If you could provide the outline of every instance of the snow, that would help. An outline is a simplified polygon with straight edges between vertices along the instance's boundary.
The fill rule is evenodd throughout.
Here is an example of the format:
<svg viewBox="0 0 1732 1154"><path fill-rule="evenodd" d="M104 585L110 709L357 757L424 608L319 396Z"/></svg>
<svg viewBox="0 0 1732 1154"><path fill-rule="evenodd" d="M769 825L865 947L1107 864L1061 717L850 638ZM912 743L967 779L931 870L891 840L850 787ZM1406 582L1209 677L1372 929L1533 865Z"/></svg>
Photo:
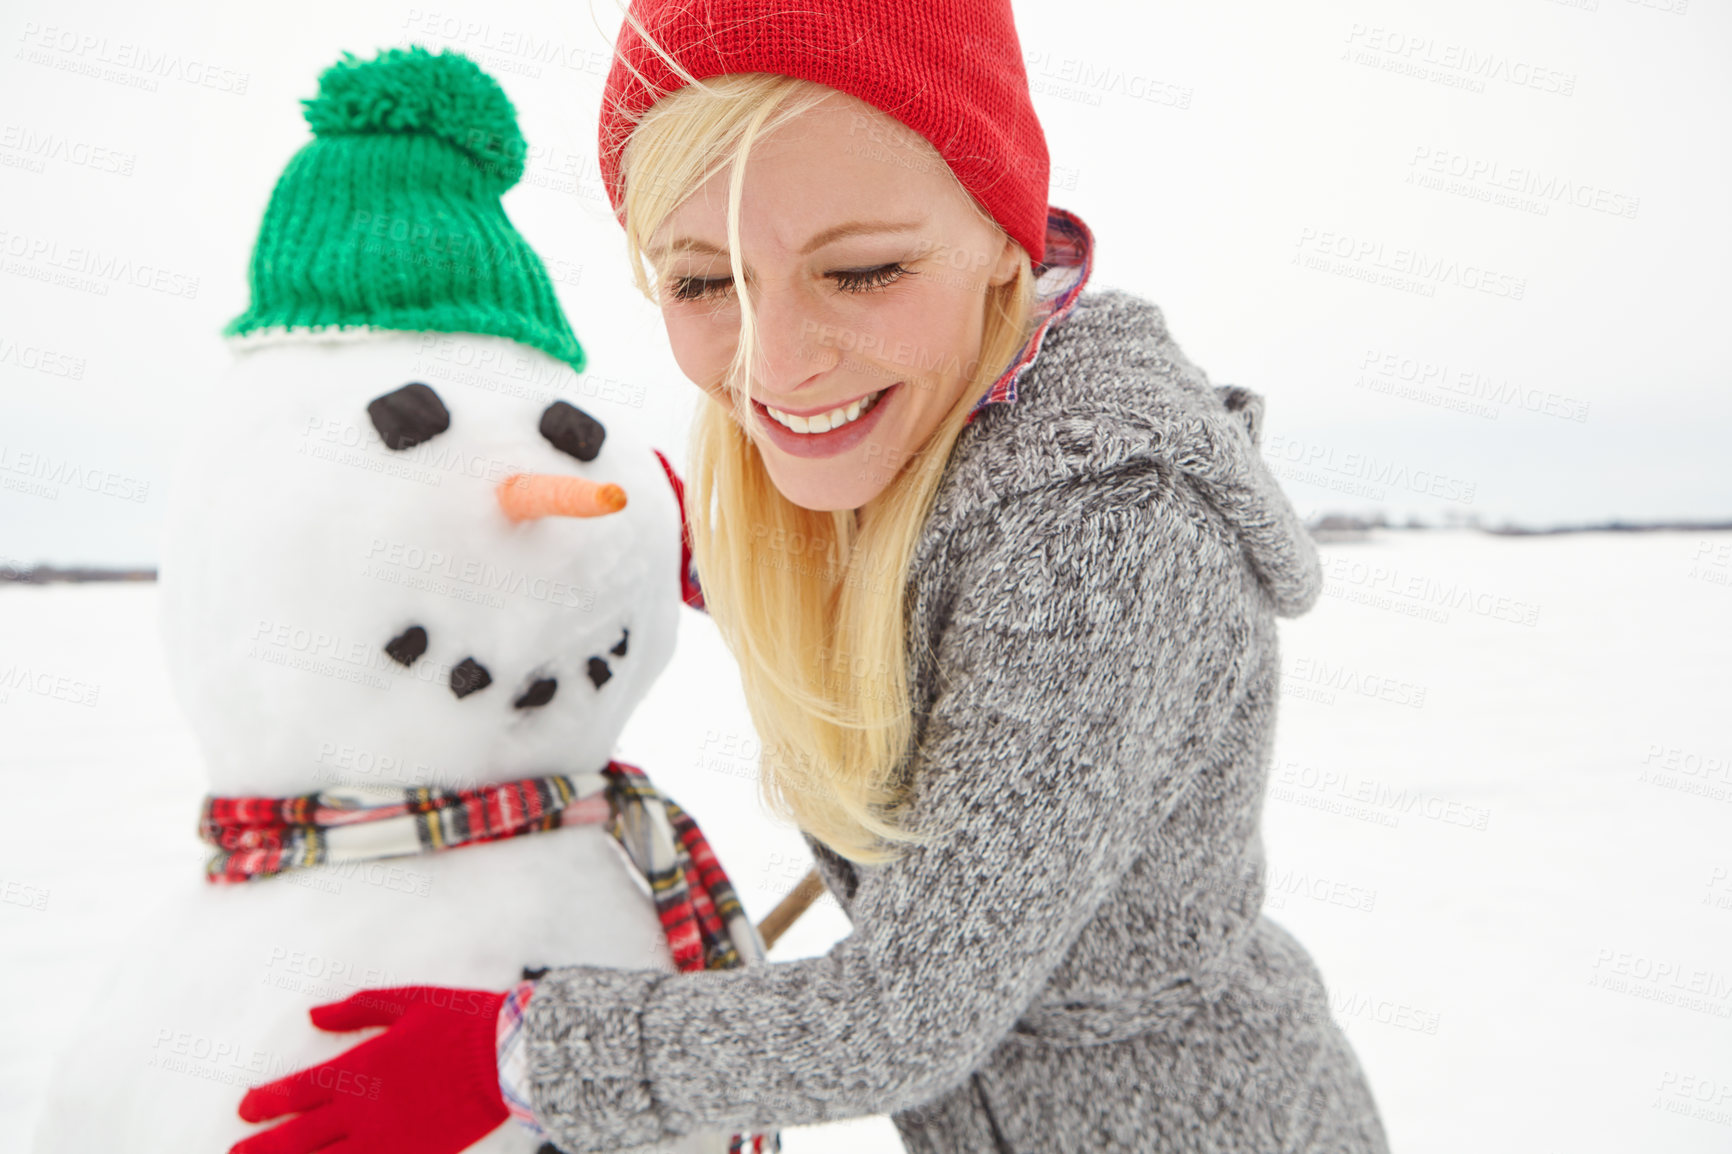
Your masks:
<svg viewBox="0 0 1732 1154"><path fill-rule="evenodd" d="M342 339L284 338L237 353L229 370L213 380L186 432L159 553L168 667L209 759L209 777L218 794L290 796L321 789L340 774L345 785L463 784L528 776L554 766L601 767L633 703L672 656L679 604L680 515L675 495L637 420L598 406L589 416L606 430L589 462L563 452L539 431L544 411L582 399L576 372L542 352L494 335L393 332ZM497 496L507 478L520 475L614 484L626 495L625 507L608 515L507 520ZM368 406L413 381L449 426L406 446L386 447ZM478 661L498 687L454 698L449 679L464 660ZM385 656L380 647L412 626L421 628L423 651L407 665ZM552 699L531 709L513 703L541 678L555 682ZM607 671L605 689L590 682L591 660Z"/></svg>
<svg viewBox="0 0 1732 1154"><path fill-rule="evenodd" d="M1268 913L1309 947L1329 984L1332 1008L1365 1065L1395 1150L1721 1151L1732 1137L1732 747L1724 704L1732 692L1732 534L1673 532L1510 537L1442 531L1386 534L1321 547L1330 584L1313 612L1282 624L1284 694L1264 825L1270 861ZM39 1105L57 1032L138 936L151 895L204 860L191 829L202 784L193 736L172 705L154 625L154 585L0 586L0 785L16 802L0 813L0 964L7 990L0 1033L0 1149L23 1148ZM732 661L707 619L684 609L676 658L624 732L619 755L644 767L704 825L754 918L762 918L808 867L803 842L761 810L752 775L757 750ZM789 1152L899 1149L886 1117L783 1131ZM849 931L845 917L826 895L776 945L774 959L819 955Z"/></svg>
<svg viewBox="0 0 1732 1154"><path fill-rule="evenodd" d="M1219 383L1242 383L1270 399L1264 455L1304 514L1345 509L1544 522L1726 515L1726 305L1728 149L1701 145L1727 101L1728 8L1676 2L1477 4L1376 13L1363 4L1166 5L1014 1L1027 72L1052 157L1050 199L1087 219L1101 242L1093 285L1127 288L1161 304L1183 349ZM1396 1150L1732 1148L1732 735L1725 724L1732 533L1591 534L1523 539L1439 531L1327 546L1333 584L1313 614L1283 624L1287 686L1264 826L1271 862L1269 911L1311 948L1374 1086ZM685 431L700 395L677 370L657 312L627 288L622 237L596 181L593 134L617 5L511 0L458 8L312 0L294 18L212 18L207 4L70 0L17 25L16 66L0 72L0 100L25 112L0 137L8 213L0 361L0 570L43 563L155 564L173 452L228 355L214 334L246 304L246 262L269 191L307 133L299 102L338 53L412 42L469 52L507 88L532 147L529 170L503 204L544 260L593 366L579 382L584 406L635 422L683 468ZM152 586L0 587L0 782L15 800L0 825L0 1150L23 1148L48 1077L47 1053L111 967L144 940L150 900L200 869L198 746L170 696ZM624 733L621 749L698 816L758 918L807 870L805 845L756 803L754 739L731 662L706 618L684 611L676 659ZM1491 265L1524 288L1520 300L1445 281L1427 295L1364 280L1407 255L1452 273ZM882 1118L785 1133L790 1152L898 1149L892 1126ZM1391 68L1412 51L1495 62L1507 73L1480 92ZM773 956L818 955L849 929L828 897L798 922ZM1463 164L1556 190L1494 202L1495 179L1435 180ZM1525 81L1568 76L1568 97Z"/></svg>
<svg viewBox="0 0 1732 1154"><path fill-rule="evenodd" d="M175 474L155 596L170 684L199 743L203 780L216 795L296 796L332 787L467 786L549 772L575 773L579 793L595 790L625 723L674 654L679 618L680 515L673 488L634 420L582 412L591 440L580 446L542 431L583 392L576 371L544 353L495 335L349 332L234 341L234 362L200 399ZM375 862L349 855L358 842L379 847L386 827L350 828L329 836L330 866L255 887L209 887L194 870L168 874L120 974L58 1038L65 1058L49 1078L33 1154L166 1154L228 1148L255 1130L235 1114L235 1090L333 1059L360 1039L308 1029L307 1007L371 987L418 984L497 991L540 964L675 968L648 886L608 833L591 824L550 837L514 838L461 853ZM519 478L617 488L625 505L601 515L508 518L500 494ZM469 1148L476 1154L529 1154L542 1143L519 1127L503 1127ZM727 1145L724 1130L657 1146L657 1154L708 1154ZM457 699L457 670L487 671ZM422 419L392 424L405 393ZM419 646L392 652L386 640L411 636ZM20 681L53 693L52 675ZM100 689L61 696L99 702Z"/></svg>

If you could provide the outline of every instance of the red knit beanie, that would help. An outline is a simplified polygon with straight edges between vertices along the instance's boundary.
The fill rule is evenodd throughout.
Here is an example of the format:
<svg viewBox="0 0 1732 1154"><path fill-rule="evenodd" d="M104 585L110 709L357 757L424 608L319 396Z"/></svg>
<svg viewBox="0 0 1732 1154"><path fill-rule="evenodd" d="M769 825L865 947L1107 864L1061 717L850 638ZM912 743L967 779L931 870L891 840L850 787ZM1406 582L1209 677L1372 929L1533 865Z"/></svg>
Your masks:
<svg viewBox="0 0 1732 1154"><path fill-rule="evenodd" d="M633 0L630 9L652 38L698 80L733 72L766 72L805 79L845 92L886 113L930 142L985 211L1039 263L1044 257L1049 167L1045 139L1034 110L1009 0ZM621 29L603 95L599 134L599 168L617 217L623 221L623 190L619 177L619 158L639 115L661 97L685 84L627 22Z"/></svg>

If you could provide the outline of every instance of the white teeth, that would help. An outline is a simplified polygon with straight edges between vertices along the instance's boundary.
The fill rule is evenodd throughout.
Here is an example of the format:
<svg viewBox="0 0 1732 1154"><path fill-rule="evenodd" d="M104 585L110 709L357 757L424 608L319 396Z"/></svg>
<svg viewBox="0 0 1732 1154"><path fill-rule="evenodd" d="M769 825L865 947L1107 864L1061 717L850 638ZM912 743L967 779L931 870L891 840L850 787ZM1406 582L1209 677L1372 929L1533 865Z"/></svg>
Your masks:
<svg viewBox="0 0 1732 1154"><path fill-rule="evenodd" d="M845 407L839 407L826 413L805 417L789 414L766 405L766 410L780 423L798 433L820 433L830 431L856 419L871 408L882 394L882 390L863 399L852 402Z"/></svg>

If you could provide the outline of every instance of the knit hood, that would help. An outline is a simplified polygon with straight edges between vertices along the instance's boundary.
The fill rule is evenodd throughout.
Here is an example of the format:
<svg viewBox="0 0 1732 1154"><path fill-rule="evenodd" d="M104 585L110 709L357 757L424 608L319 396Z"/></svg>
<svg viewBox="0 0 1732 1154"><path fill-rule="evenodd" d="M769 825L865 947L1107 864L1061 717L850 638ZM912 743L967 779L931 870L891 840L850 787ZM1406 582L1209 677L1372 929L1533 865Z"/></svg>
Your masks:
<svg viewBox="0 0 1732 1154"><path fill-rule="evenodd" d="M1280 616L1295 617L1311 609L1321 591L1321 567L1313 540L1259 452L1264 401L1260 393L1238 386L1212 384L1173 342L1159 306L1118 289L1086 289L1066 317L1049 331L1039 354L1020 381L1016 404L986 406L958 445L941 505L989 503L1021 491L1146 460L1170 474L1173 485L1191 487L1233 533Z"/></svg>

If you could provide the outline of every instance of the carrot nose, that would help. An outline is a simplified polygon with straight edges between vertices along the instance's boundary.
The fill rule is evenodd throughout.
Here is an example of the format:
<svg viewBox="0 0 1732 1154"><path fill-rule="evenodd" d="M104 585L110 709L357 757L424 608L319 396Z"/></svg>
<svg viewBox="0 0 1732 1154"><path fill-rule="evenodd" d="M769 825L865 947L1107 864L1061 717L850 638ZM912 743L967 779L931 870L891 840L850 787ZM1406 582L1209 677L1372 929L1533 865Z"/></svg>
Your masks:
<svg viewBox="0 0 1732 1154"><path fill-rule="evenodd" d="M592 481L578 476L540 474L514 474L504 479L497 488L498 499L506 516L514 523L547 516L595 517L614 513L624 508L627 502L625 491L617 484Z"/></svg>

